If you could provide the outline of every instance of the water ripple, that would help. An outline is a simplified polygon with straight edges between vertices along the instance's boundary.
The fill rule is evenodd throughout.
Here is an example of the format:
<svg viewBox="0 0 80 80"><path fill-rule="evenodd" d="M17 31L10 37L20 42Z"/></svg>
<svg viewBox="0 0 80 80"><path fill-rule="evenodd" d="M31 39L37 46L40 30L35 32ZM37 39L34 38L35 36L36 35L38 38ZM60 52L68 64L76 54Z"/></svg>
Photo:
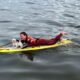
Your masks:
<svg viewBox="0 0 80 80"><path fill-rule="evenodd" d="M75 18L75 16L70 14L62 14L67 17Z"/></svg>
<svg viewBox="0 0 80 80"><path fill-rule="evenodd" d="M45 23L49 25L53 25L63 27L64 25L58 22L50 20L37 20L37 22L41 23Z"/></svg>
<svg viewBox="0 0 80 80"><path fill-rule="evenodd" d="M26 4L30 4L31 5L36 3L33 2L25 2Z"/></svg>
<svg viewBox="0 0 80 80"><path fill-rule="evenodd" d="M8 20L2 20L4 21L0 21L0 23L8 23L13 22Z"/></svg>

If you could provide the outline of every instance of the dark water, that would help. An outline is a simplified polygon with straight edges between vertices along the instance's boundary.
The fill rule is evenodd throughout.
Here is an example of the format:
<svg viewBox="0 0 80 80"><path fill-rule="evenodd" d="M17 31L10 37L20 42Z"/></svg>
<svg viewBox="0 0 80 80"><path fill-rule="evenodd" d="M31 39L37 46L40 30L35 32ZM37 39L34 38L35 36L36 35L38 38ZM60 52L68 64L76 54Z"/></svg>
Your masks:
<svg viewBox="0 0 80 80"><path fill-rule="evenodd" d="M65 31L69 33L69 35L65 36L65 38L74 39L79 42L80 38L80 0L0 0L0 45L6 44L7 43L13 38L18 38L21 31L25 31L30 35L34 36L35 37L42 37L49 38L53 37L57 34L62 31ZM80 46L76 44L77 45L74 44L70 45L69 45L52 49L35 52L31 53L27 53L27 57L26 55L12 54L0 54L0 80L80 80ZM33 57L33 61L29 60Z"/></svg>

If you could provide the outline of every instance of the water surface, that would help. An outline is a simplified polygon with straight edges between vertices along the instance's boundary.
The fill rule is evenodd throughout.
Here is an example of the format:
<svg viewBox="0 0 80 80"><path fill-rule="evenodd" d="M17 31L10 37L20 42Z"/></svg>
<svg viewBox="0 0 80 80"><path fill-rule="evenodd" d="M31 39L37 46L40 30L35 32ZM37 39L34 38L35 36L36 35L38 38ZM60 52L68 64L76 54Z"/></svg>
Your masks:
<svg viewBox="0 0 80 80"><path fill-rule="evenodd" d="M57 35L59 32L64 31L68 32L70 34L63 37L65 38L78 40L79 42L80 31L80 1L78 0L4 0L0 0L0 45L6 44L7 43L13 38L19 38L19 33L22 31L24 31L31 35L35 37L40 37L51 38ZM73 45L69 45L56 48L52 49L39 51L31 53L27 53L27 55L21 54L0 54L0 79L3 80L80 80L80 49L79 51L80 46L76 44L71 44ZM30 60L34 59L33 60L33 61Z"/></svg>

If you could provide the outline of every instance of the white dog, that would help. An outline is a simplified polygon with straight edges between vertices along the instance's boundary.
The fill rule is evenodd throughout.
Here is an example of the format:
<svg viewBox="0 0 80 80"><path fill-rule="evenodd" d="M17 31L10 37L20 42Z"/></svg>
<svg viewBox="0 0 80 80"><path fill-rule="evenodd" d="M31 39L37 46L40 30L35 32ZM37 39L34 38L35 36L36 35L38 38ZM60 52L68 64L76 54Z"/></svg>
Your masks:
<svg viewBox="0 0 80 80"><path fill-rule="evenodd" d="M12 44L13 48L22 48L23 47L23 43L22 45L21 41L14 39L12 39Z"/></svg>

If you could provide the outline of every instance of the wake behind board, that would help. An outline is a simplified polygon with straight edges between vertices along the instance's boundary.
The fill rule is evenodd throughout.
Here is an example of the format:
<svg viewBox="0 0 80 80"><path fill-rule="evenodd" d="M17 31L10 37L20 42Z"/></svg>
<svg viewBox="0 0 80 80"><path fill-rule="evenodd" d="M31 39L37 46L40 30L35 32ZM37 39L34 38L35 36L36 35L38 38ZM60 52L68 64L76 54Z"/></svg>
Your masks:
<svg viewBox="0 0 80 80"><path fill-rule="evenodd" d="M30 51L36 51L46 49L58 47L64 45L71 44L73 42L70 40L64 40L62 41L52 45L40 46L33 47L29 47L22 49L12 49L4 48L0 48L0 53L13 53L17 52Z"/></svg>

